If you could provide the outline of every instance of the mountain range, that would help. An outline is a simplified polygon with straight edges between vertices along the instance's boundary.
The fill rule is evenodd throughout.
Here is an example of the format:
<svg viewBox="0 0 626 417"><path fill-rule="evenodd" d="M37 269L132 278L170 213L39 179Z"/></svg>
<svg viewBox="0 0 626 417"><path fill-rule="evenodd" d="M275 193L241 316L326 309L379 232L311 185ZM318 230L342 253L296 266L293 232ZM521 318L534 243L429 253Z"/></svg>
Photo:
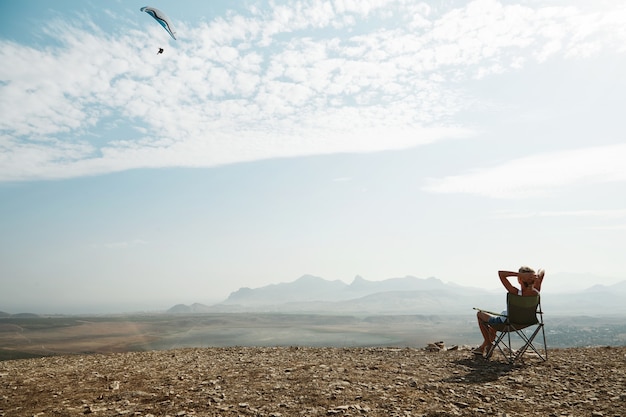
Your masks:
<svg viewBox="0 0 626 417"><path fill-rule="evenodd" d="M420 278L409 276L378 281L369 281L357 275L350 285L338 280L332 281L310 275L305 275L292 282L273 284L257 288L243 288L231 293L225 301L209 306L197 303L190 305L178 304L167 311L172 314L222 312L272 312L295 313L360 314L429 314L433 315L472 314L473 307L494 311L503 311L505 303L505 292L488 290L445 283L436 278ZM610 286L596 285L582 291L565 293L542 292L542 309L554 315L626 315L626 280Z"/></svg>

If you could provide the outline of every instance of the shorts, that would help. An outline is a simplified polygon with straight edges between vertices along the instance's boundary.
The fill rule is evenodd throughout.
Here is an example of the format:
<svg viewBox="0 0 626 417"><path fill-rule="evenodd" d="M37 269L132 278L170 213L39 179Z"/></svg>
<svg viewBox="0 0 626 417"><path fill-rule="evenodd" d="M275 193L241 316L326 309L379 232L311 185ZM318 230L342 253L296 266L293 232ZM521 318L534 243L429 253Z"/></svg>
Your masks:
<svg viewBox="0 0 626 417"><path fill-rule="evenodd" d="M493 324L501 324L505 322L505 318L501 316L491 316L488 321L488 323Z"/></svg>

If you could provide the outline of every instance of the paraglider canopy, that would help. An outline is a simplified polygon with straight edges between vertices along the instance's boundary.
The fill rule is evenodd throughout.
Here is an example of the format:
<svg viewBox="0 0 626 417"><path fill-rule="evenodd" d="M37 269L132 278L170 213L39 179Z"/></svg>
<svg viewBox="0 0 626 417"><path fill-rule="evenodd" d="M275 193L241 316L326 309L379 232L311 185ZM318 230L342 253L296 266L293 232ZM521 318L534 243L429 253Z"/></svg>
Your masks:
<svg viewBox="0 0 626 417"><path fill-rule="evenodd" d="M168 17L164 13L157 9L149 6L145 6L140 9L140 11L148 13L151 16L167 31L174 40L176 40L175 33Z"/></svg>

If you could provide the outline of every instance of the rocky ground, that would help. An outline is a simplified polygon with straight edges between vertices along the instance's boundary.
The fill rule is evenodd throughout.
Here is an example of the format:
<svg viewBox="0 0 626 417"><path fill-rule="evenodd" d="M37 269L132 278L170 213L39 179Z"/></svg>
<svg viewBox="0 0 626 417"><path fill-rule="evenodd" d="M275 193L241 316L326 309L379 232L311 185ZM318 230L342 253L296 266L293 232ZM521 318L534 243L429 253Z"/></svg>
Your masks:
<svg viewBox="0 0 626 417"><path fill-rule="evenodd" d="M264 348L197 348L129 353L62 356L0 362L0 416L73 416L82 415L105 416L275 416L490 416L626 416L626 346L551 350L547 363L529 356L522 363L510 366L498 357L488 361L463 349L432 352L425 349L401 348L316 348L294 347Z"/></svg>

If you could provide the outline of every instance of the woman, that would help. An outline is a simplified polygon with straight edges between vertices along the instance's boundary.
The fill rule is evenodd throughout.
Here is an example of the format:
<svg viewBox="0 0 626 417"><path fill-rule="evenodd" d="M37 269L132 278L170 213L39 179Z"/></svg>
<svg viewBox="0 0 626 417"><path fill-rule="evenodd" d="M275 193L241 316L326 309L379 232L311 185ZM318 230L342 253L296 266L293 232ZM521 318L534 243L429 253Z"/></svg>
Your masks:
<svg viewBox="0 0 626 417"><path fill-rule="evenodd" d="M509 293L524 296L534 296L539 294L545 273L542 268L537 273L531 268L527 266L521 266L517 272L507 271L499 271L498 274L502 283ZM492 315L483 311L478 311L477 316L479 327L484 339L482 344L477 348L472 351L476 354L481 355L490 347L496 338L496 331L487 324L503 323L505 318L501 316ZM520 285L519 289L510 283L508 277L516 276ZM506 310L501 314L506 315Z"/></svg>

